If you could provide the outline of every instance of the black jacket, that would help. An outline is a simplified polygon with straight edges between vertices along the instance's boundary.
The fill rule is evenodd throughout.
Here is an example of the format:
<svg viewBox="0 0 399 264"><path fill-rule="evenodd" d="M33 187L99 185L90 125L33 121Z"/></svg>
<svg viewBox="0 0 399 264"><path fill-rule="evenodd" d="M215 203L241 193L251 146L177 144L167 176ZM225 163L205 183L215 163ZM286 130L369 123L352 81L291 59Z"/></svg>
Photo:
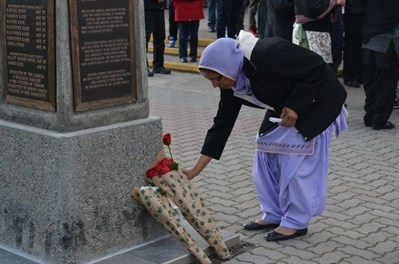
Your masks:
<svg viewBox="0 0 399 264"><path fill-rule="evenodd" d="M267 2L267 16L265 32L265 37L281 37L288 40L292 41L292 35L293 25L295 21L294 2L293 0L271 0Z"/></svg>
<svg viewBox="0 0 399 264"><path fill-rule="evenodd" d="M319 55L280 38L266 38L258 41L253 50L250 63L244 63L244 70L250 81L252 90L257 99L274 108L276 112L268 111L265 116L279 116L281 111L284 106L291 108L298 113L298 119L296 123L296 128L306 140L310 140L324 131L336 118L340 113L346 98L346 91L329 67ZM201 153L216 159L219 159L235 123L241 107L244 102L238 98L233 96L233 90L221 89L221 96L218 111L214 121L214 125L208 130ZM266 117L260 128L260 133L266 130L272 125Z"/></svg>
<svg viewBox="0 0 399 264"><path fill-rule="evenodd" d="M394 29L399 22L399 0L366 0L366 13L364 19L363 27L362 32L362 39L363 43L366 43L373 37L383 33L389 32Z"/></svg>
<svg viewBox="0 0 399 264"><path fill-rule="evenodd" d="M345 9L345 14L363 14L365 13L366 5L366 0L346 0Z"/></svg>

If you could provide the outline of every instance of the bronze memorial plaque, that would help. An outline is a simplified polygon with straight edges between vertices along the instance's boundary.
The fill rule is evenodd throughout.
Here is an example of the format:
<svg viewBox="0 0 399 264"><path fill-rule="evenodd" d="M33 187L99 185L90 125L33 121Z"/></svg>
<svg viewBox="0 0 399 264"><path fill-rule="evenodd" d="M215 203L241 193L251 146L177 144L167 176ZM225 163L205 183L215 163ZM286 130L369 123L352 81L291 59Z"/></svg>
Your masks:
<svg viewBox="0 0 399 264"><path fill-rule="evenodd" d="M106 107L133 102L136 100L136 78L134 34L133 0L70 0L71 33L75 111L82 111Z"/></svg>
<svg viewBox="0 0 399 264"><path fill-rule="evenodd" d="M4 37L5 85L5 102L48 111L55 111L55 80L54 37L54 0L2 0L4 14Z"/></svg>

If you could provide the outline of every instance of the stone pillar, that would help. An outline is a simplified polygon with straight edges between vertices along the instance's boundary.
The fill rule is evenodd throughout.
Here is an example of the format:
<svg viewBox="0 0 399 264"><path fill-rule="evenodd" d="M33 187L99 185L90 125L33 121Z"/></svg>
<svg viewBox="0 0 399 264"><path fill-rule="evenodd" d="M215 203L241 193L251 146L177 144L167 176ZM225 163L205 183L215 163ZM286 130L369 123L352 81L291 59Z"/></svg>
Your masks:
<svg viewBox="0 0 399 264"><path fill-rule="evenodd" d="M161 119L149 116L148 87L147 80L143 1L125 0L2 0L0 9L0 45L3 49L0 59L0 247L42 262L51 263L86 263L148 242L167 234L135 201L128 196L132 187L144 184L143 174L162 146L161 138L162 134Z"/></svg>

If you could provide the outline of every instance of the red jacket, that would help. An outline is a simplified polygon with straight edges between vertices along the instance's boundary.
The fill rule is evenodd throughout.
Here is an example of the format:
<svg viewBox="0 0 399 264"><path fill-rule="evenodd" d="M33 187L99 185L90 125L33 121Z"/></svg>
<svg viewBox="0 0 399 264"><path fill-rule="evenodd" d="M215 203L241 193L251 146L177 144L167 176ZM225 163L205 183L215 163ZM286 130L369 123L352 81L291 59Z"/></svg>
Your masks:
<svg viewBox="0 0 399 264"><path fill-rule="evenodd" d="M175 16L175 21L178 22L183 22L196 21L200 20L204 18L203 5L203 0L174 0Z"/></svg>

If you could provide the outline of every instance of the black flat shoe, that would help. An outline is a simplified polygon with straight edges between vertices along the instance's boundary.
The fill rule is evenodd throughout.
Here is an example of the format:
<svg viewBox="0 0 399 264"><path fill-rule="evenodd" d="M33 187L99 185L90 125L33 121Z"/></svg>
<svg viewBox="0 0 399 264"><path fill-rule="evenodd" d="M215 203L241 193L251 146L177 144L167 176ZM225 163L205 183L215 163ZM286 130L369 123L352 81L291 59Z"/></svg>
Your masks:
<svg viewBox="0 0 399 264"><path fill-rule="evenodd" d="M395 128L395 125L392 123L388 121L385 124L381 125L377 125L373 124L372 127L375 130L380 130L387 129L389 130Z"/></svg>
<svg viewBox="0 0 399 264"><path fill-rule="evenodd" d="M264 236L267 241L279 241L288 240L297 237L303 236L307 234L308 229L306 228L298 230L296 232L291 235L286 235L273 231L269 233Z"/></svg>
<svg viewBox="0 0 399 264"><path fill-rule="evenodd" d="M247 230L253 231L256 230L260 230L271 229L275 228L279 226L279 224L259 224L254 221L252 221L248 223L243 225L244 229Z"/></svg>
<svg viewBox="0 0 399 264"><path fill-rule="evenodd" d="M168 74L169 74L172 72L168 69L163 68L165 67L160 67L158 68L153 68L153 73Z"/></svg>
<svg viewBox="0 0 399 264"><path fill-rule="evenodd" d="M344 82L345 85L348 86L356 88L359 88L361 86L360 83L356 82L358 81L351 80L349 81Z"/></svg>

